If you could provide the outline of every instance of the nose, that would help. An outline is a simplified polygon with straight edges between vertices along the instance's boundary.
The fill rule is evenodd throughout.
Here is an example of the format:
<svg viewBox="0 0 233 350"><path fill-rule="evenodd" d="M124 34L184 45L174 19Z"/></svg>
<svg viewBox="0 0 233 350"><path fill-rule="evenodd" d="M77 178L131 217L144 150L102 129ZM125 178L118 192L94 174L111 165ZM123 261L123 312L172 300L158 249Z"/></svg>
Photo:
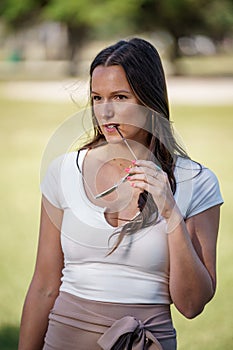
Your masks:
<svg viewBox="0 0 233 350"><path fill-rule="evenodd" d="M105 120L112 119L110 118L114 117L114 108L113 103L107 102L108 103L103 103L103 105L101 107L101 117Z"/></svg>

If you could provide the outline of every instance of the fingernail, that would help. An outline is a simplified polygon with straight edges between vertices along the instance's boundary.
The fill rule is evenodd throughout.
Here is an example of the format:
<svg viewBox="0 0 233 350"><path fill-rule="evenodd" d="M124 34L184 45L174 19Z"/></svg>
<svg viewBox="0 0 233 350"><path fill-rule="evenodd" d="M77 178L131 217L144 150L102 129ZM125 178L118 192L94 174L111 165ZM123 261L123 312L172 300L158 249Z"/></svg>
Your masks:
<svg viewBox="0 0 233 350"><path fill-rule="evenodd" d="M129 176L128 175L127 180L130 180L131 178L131 176Z"/></svg>
<svg viewBox="0 0 233 350"><path fill-rule="evenodd" d="M130 168L125 168L125 172L129 172L130 170Z"/></svg>
<svg viewBox="0 0 233 350"><path fill-rule="evenodd" d="M135 183L133 183L129 184L133 187L135 187Z"/></svg>
<svg viewBox="0 0 233 350"><path fill-rule="evenodd" d="M135 164L136 162L136 160L133 160L132 163Z"/></svg>

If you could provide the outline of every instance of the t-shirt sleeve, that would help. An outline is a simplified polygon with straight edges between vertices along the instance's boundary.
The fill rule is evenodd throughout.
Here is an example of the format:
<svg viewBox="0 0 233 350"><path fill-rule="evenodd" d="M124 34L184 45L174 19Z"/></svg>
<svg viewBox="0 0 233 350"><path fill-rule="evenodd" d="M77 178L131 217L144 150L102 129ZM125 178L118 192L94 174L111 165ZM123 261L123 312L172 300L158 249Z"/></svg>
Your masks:
<svg viewBox="0 0 233 350"><path fill-rule="evenodd" d="M217 177L210 169L203 167L200 173L192 179L192 183L193 189L192 194L192 198L185 217L190 217L208 209L216 205L219 205L223 203L223 198L222 198Z"/></svg>
<svg viewBox="0 0 233 350"><path fill-rule="evenodd" d="M60 157L53 160L48 167L48 168L44 176L40 185L41 192L52 205L60 209L62 209L62 204L61 187L60 182L61 184L61 165L62 161L61 157Z"/></svg>

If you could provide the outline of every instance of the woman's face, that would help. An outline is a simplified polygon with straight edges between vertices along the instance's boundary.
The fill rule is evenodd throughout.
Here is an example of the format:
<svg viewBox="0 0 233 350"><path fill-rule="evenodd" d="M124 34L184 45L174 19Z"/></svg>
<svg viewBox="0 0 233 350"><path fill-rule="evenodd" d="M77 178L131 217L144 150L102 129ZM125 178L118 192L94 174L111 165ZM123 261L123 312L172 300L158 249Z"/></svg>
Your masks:
<svg viewBox="0 0 233 350"><path fill-rule="evenodd" d="M94 112L102 132L109 143L119 142L120 137L115 127L116 126L126 139L131 139L146 145L147 135L148 113L147 109L140 104L132 90L127 80L124 69L120 66L111 66L105 67L100 65L95 68L92 75L91 95Z"/></svg>

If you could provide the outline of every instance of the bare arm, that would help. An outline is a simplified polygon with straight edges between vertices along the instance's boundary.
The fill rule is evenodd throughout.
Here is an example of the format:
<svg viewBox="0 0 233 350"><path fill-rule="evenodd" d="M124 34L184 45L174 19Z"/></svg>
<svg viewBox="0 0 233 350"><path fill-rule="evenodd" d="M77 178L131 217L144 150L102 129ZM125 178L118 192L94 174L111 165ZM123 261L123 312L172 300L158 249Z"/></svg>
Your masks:
<svg viewBox="0 0 233 350"><path fill-rule="evenodd" d="M62 218L62 211L54 207L43 197L41 211L40 235L39 239L37 259L34 274L25 300L21 322L19 344L18 350L41 350L44 343L44 338L48 324L48 316L51 309L58 294L61 281L61 273L63 266L63 256L60 243L60 226Z"/></svg>
<svg viewBox="0 0 233 350"><path fill-rule="evenodd" d="M186 225L182 219L179 224L168 236L170 259L170 292L173 301L178 310L188 318L192 318L201 313L205 305L214 296L216 285L216 245L219 222L219 206L215 206L203 212L188 219Z"/></svg>
<svg viewBox="0 0 233 350"><path fill-rule="evenodd" d="M213 207L201 213L190 218L185 223L177 206L168 181L167 176L162 170L156 168L155 164L149 161L144 161L138 160L135 167L130 170L133 174L129 180L133 187L145 190L151 193L158 207L159 212L165 219L167 223L168 240L170 257L170 292L172 300L179 311L188 318L192 318L201 313L205 305L214 295L216 283L216 245L219 222L219 205Z"/></svg>

